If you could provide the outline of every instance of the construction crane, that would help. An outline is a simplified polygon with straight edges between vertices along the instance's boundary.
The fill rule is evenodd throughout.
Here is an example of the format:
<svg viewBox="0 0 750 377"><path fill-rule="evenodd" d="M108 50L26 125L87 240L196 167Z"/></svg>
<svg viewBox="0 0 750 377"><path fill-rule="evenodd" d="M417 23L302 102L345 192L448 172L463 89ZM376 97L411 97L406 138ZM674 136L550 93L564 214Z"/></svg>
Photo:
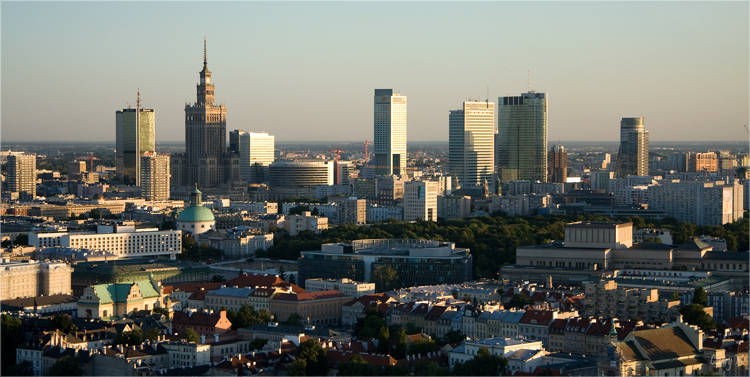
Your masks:
<svg viewBox="0 0 750 377"><path fill-rule="evenodd" d="M77 160L89 160L89 172L92 172L93 174L94 168L94 160L99 160L99 158L94 157L93 152L92 153L91 151L89 156L81 156L74 158Z"/></svg>
<svg viewBox="0 0 750 377"><path fill-rule="evenodd" d="M365 156L364 163L366 166L369 160L368 145L373 144L370 142L368 142L367 138L364 143L365 149Z"/></svg>
<svg viewBox="0 0 750 377"><path fill-rule="evenodd" d="M340 160L340 153L345 153L348 151L340 150L340 147L337 146L337 150L330 150L330 152L332 152L336 153L336 161L339 162Z"/></svg>

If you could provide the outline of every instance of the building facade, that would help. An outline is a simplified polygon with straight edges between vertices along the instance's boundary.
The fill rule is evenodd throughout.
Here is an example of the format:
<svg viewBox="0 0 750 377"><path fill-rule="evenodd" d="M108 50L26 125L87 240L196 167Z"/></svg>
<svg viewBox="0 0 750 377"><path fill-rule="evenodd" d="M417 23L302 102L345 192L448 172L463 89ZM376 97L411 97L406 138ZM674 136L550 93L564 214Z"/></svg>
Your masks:
<svg viewBox="0 0 750 377"><path fill-rule="evenodd" d="M459 110L451 110L449 116L449 171L451 175L457 178L460 186L467 188L480 186L486 181L494 184L495 156L494 140L495 136L495 104L490 102L468 101L463 103L463 108Z"/></svg>
<svg viewBox="0 0 750 377"><path fill-rule="evenodd" d="M394 94L392 89L375 89L374 100L374 141L373 146L375 170L375 175L388 175L392 174L404 176L406 167L407 135L407 98L398 93Z"/></svg>
<svg viewBox="0 0 750 377"><path fill-rule="evenodd" d="M33 198L36 194L36 155L32 154L12 153L7 156L7 190L11 192L17 192L21 198Z"/></svg>
<svg viewBox="0 0 750 377"><path fill-rule="evenodd" d="M170 156L168 155L145 152L141 159L141 186L141 194L147 201L164 201L169 199L170 195Z"/></svg>
<svg viewBox="0 0 750 377"><path fill-rule="evenodd" d="M622 118L621 122L620 139L620 144L616 164L616 170L617 178L624 178L628 176L644 176L648 175L649 132L645 129L643 116L634 118Z"/></svg>
<svg viewBox="0 0 750 377"><path fill-rule="evenodd" d="M548 182L559 183L565 183L567 179L567 153L562 145L555 145L549 150L548 161Z"/></svg>
<svg viewBox="0 0 750 377"><path fill-rule="evenodd" d="M268 166L275 161L275 137L265 132L247 132L240 130L230 131L230 150L236 153L240 156L240 173L242 180L252 183L262 183L267 180Z"/></svg>
<svg viewBox="0 0 750 377"><path fill-rule="evenodd" d="M56 295L61 294L72 295L71 282L71 275L73 270L68 264L57 261L38 261L34 260L24 261L11 261L7 259L3 259L0 269L0 297L4 300L9 300L19 298Z"/></svg>
<svg viewBox="0 0 750 377"><path fill-rule="evenodd" d="M116 111L116 171L118 175L122 175L125 183L138 186L140 183L140 171L141 157L146 152L155 152L155 111L152 109L140 109L140 94L139 92L138 99L138 103L136 109L130 108Z"/></svg>
<svg viewBox="0 0 750 377"><path fill-rule="evenodd" d="M532 91L518 96L498 98L497 168L499 180L503 183L513 180L546 181L547 175L547 94Z"/></svg>
<svg viewBox="0 0 750 377"><path fill-rule="evenodd" d="M404 199L403 203L404 209L404 221L415 221L419 220L430 221L437 221L438 210L437 205L437 200L438 182L432 181L410 181L405 183L404 188Z"/></svg>
<svg viewBox="0 0 750 377"><path fill-rule="evenodd" d="M226 145L226 105L215 103L214 85L212 81L212 74L207 67L207 60L204 39L204 56L203 69L199 73L199 82L197 86L196 103L185 105L185 155L173 155L171 163L172 173L172 186L191 186L196 184L200 187L215 187L221 184L238 181L240 177L240 160L238 155L229 151Z"/></svg>
<svg viewBox="0 0 750 377"><path fill-rule="evenodd" d="M268 186L277 187L293 188L312 187L322 185L333 185L333 161L310 161L298 160L290 161L286 160L284 161L276 161L269 165Z"/></svg>

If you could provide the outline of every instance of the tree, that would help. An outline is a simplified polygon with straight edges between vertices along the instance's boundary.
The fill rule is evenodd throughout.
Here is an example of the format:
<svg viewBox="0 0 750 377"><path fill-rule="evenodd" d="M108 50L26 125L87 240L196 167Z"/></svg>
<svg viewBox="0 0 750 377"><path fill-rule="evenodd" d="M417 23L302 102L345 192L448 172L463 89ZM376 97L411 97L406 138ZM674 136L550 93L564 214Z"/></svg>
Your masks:
<svg viewBox="0 0 750 377"><path fill-rule="evenodd" d="M339 369L338 376L374 376L379 374L380 368L371 364L367 363L361 355L355 354L347 360L347 362L340 366Z"/></svg>
<svg viewBox="0 0 750 377"><path fill-rule="evenodd" d="M51 329L55 330L59 330L66 333L71 330L75 329L75 325L73 324L71 316L65 313L56 313L51 322Z"/></svg>
<svg viewBox="0 0 750 377"><path fill-rule="evenodd" d="M285 277L286 272L283 263L280 263L278 271L279 271L279 275L280 279L286 281L286 275Z"/></svg>
<svg viewBox="0 0 750 377"><path fill-rule="evenodd" d="M7 369L11 366L15 364L16 358L16 349L24 340L24 330L23 325L20 319L10 316L6 314L2 314L2 326L0 330L1 337L2 351L0 375L7 375Z"/></svg>
<svg viewBox="0 0 750 377"><path fill-rule="evenodd" d="M502 356L492 355L486 347L481 347L474 358L463 363L457 362L452 372L457 376L496 376L504 374L508 364L508 359Z"/></svg>
<svg viewBox="0 0 750 377"><path fill-rule="evenodd" d="M291 284L296 284L296 274L290 273L288 282Z"/></svg>
<svg viewBox="0 0 750 377"><path fill-rule="evenodd" d="M157 306L152 309L152 313L156 313L161 314L167 317L169 317L169 310L166 308L159 306Z"/></svg>
<svg viewBox="0 0 750 377"><path fill-rule="evenodd" d="M102 217L101 213L98 209L94 209L90 211L90 218L97 219L101 219Z"/></svg>
<svg viewBox="0 0 750 377"><path fill-rule="evenodd" d="M432 352L436 350L436 344L434 340L421 338L423 339L418 339L411 343L408 348L407 355L413 355L426 354Z"/></svg>
<svg viewBox="0 0 750 377"><path fill-rule="evenodd" d="M458 343L463 342L466 338L466 336L459 330L451 330L445 334L444 339L445 343L449 344L454 343Z"/></svg>
<svg viewBox="0 0 750 377"><path fill-rule="evenodd" d="M57 360L50 368L47 373L48 376L79 376L83 375L83 362L80 358L76 356L72 357L66 355Z"/></svg>
<svg viewBox="0 0 750 377"><path fill-rule="evenodd" d="M303 212L310 211L309 206L305 205L300 205L292 208L288 211L288 216L295 215L302 215Z"/></svg>
<svg viewBox="0 0 750 377"><path fill-rule="evenodd" d="M141 330L135 330L131 331L126 331L119 333L113 342L115 344L122 344L131 346L135 346L140 344L144 341L144 336ZM157 330L157 338L158 336L158 328Z"/></svg>
<svg viewBox="0 0 750 377"><path fill-rule="evenodd" d="M287 376L307 376L307 363L305 359L295 359L290 365L287 371Z"/></svg>
<svg viewBox="0 0 750 377"><path fill-rule="evenodd" d="M716 323L709 314L704 311L704 306L697 304L691 304L681 307L679 312L683 317L683 321L691 325L698 326L701 330L706 331L716 329Z"/></svg>
<svg viewBox="0 0 750 377"><path fill-rule="evenodd" d="M396 359L401 359L405 357L408 348L407 343L407 335L405 329L401 326L395 339L395 347L391 355Z"/></svg>
<svg viewBox="0 0 750 377"><path fill-rule="evenodd" d="M396 270L390 266L385 265L379 266L376 270L372 272L371 282L375 283L377 292L384 292L394 290L400 288L400 283L398 275Z"/></svg>
<svg viewBox="0 0 750 377"><path fill-rule="evenodd" d="M284 325L297 326L301 326L299 327L305 326L303 322L305 319L297 313L291 313L287 319L281 322L280 323Z"/></svg>
<svg viewBox="0 0 750 377"><path fill-rule="evenodd" d="M405 330L408 336L409 335L419 334L422 332L422 328L411 322L408 322L406 326L405 325Z"/></svg>
<svg viewBox="0 0 750 377"><path fill-rule="evenodd" d="M527 298L527 297L522 294L514 294L510 301L508 303L504 304L505 309L513 309L511 308L523 309L528 305L530 304Z"/></svg>
<svg viewBox="0 0 750 377"><path fill-rule="evenodd" d="M327 350L322 347L315 339L309 339L308 340L300 344L297 350L296 355L297 359L301 359L305 361L305 375L312 376L324 376L328 372L327 359L326 361Z"/></svg>
<svg viewBox="0 0 750 377"><path fill-rule="evenodd" d="M389 354L390 348L390 332L387 326L384 326L380 328L378 336L378 344L377 349L379 354Z"/></svg>
<svg viewBox="0 0 750 377"><path fill-rule="evenodd" d="M34 368L32 362L28 360L24 360L17 364L10 366L9 367L5 375L18 376L34 376Z"/></svg>
<svg viewBox="0 0 750 377"><path fill-rule="evenodd" d="M15 238L14 243L16 245L24 246L28 246L28 234L24 233L23 233L21 234L20 234Z"/></svg>
<svg viewBox="0 0 750 377"><path fill-rule="evenodd" d="M199 344L200 342L200 337L198 333L193 329L192 328L188 328L182 333L182 338L187 340L189 342Z"/></svg>
<svg viewBox="0 0 750 377"><path fill-rule="evenodd" d="M226 281L222 275L216 274L212 276L211 281L212 282L222 282Z"/></svg>
<svg viewBox="0 0 750 377"><path fill-rule="evenodd" d="M267 343L269 339L255 338L250 343L250 348L253 350L259 350L263 348Z"/></svg>
<svg viewBox="0 0 750 377"><path fill-rule="evenodd" d="M679 293L675 291L675 293L674 291L670 297L670 301L676 301L680 300L679 295Z"/></svg>
<svg viewBox="0 0 750 377"><path fill-rule="evenodd" d="M707 294L703 287L699 286L700 287L695 288L693 297L692 302L693 304L697 304L705 307L707 304Z"/></svg>
<svg viewBox="0 0 750 377"><path fill-rule="evenodd" d="M152 328L146 332L146 339L153 341L154 341L158 340L159 336L161 333L159 329L160 328L155 327L153 328Z"/></svg>
<svg viewBox="0 0 750 377"><path fill-rule="evenodd" d="M414 376L446 376L450 375L448 370L439 366L436 362L432 361L425 361L415 366L414 371Z"/></svg>

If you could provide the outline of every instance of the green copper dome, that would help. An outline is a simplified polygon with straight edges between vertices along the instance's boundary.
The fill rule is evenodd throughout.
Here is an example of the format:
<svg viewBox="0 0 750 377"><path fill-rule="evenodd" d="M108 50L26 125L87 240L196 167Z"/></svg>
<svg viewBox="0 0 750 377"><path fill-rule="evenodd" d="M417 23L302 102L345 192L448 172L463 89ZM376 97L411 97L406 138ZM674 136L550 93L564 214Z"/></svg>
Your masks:
<svg viewBox="0 0 750 377"><path fill-rule="evenodd" d="M201 205L197 206L191 206L186 208L180 212L178 216L177 221L182 222L198 222L215 221L215 217L211 211Z"/></svg>
<svg viewBox="0 0 750 377"><path fill-rule="evenodd" d="M196 188L191 193L191 204L179 213L177 220L179 222L200 222L215 221L215 218L212 212L208 209L202 206L201 195L202 193Z"/></svg>

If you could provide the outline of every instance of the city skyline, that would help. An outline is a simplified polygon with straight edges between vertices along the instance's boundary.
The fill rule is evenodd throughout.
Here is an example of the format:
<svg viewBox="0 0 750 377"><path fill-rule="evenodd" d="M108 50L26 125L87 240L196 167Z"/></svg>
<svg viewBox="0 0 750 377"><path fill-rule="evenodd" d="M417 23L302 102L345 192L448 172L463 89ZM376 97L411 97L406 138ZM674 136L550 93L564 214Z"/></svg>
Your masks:
<svg viewBox="0 0 750 377"><path fill-rule="evenodd" d="M410 97L408 141L444 141L448 139L447 113L458 103L471 99L484 100L534 90L551 94L556 99L549 107L548 140L618 141L619 121L625 117L646 117L652 141L735 140L747 137L748 102L748 4L743 2L632 3L520 3L498 2L464 3L212 3L209 8L197 3L44 3L2 2L2 141L115 141L113 111L135 105L137 89L141 91L143 106L160 112L156 124L156 142L184 141L184 105L192 101L204 35L208 38L208 57L222 104L230 108L226 130L268 131L280 142L307 140L347 141L373 138L372 89L389 87Z"/></svg>

